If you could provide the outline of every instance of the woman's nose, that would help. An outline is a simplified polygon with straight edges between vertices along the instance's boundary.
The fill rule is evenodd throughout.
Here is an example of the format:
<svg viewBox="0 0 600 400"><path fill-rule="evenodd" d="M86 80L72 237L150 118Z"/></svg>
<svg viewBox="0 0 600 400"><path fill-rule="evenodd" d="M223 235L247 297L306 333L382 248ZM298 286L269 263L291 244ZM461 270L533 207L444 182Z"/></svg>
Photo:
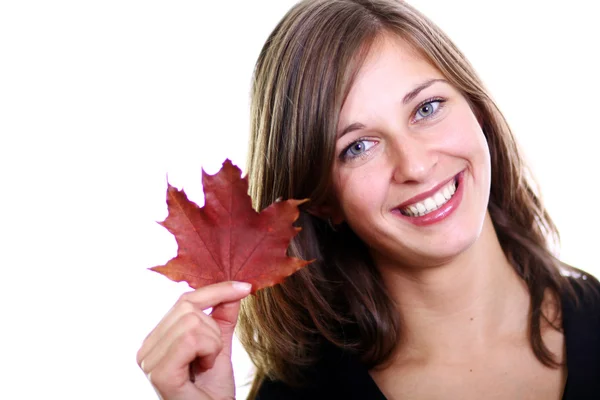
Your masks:
<svg viewBox="0 0 600 400"><path fill-rule="evenodd" d="M437 155L423 143L415 139L404 137L400 143L395 143L393 147L394 151L390 155L393 168L393 180L399 183L417 183L425 181L434 169L438 161Z"/></svg>

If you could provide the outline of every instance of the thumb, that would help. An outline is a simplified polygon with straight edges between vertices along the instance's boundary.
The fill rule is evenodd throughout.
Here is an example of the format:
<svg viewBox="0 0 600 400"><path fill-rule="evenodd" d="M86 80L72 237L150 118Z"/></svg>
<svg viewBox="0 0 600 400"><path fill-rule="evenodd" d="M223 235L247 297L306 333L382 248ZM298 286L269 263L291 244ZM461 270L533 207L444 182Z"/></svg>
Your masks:
<svg viewBox="0 0 600 400"><path fill-rule="evenodd" d="M221 331L221 336L224 346L231 350L231 344L233 335L238 318L241 300L236 300L238 301L222 303L214 307L211 313L211 316L218 325Z"/></svg>

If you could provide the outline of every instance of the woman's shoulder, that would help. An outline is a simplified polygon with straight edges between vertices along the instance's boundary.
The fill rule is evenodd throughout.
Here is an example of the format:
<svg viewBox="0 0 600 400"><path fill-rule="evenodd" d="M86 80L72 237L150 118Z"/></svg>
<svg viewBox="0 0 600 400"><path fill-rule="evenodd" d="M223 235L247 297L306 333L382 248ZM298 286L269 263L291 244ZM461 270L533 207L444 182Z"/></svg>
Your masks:
<svg viewBox="0 0 600 400"><path fill-rule="evenodd" d="M335 367L336 356L327 350L321 354L321 358L316 364L306 368L302 371L303 383L296 385L292 385L276 379L264 378L257 392L256 400L288 399L291 400L316 400L336 398L336 396L331 397L335 379L334 371Z"/></svg>
<svg viewBox="0 0 600 400"><path fill-rule="evenodd" d="M272 380L266 377L262 382L258 390L255 400L264 400L285 399L296 400L313 398L314 394L314 389L310 388L296 388L284 383L284 382L277 380Z"/></svg>
<svg viewBox="0 0 600 400"><path fill-rule="evenodd" d="M265 379L260 386L257 395L256 400L284 399L289 400L326 400L342 398L347 400L360 399L370 399L374 400L385 399L371 378L367 370L353 354L330 345L322 352L320 361L306 371L308 378L303 386L292 386L277 380Z"/></svg>
<svg viewBox="0 0 600 400"><path fill-rule="evenodd" d="M321 351L320 358L314 365L304 368L299 374L302 378L302 384L292 385L280 380L265 377L260 385L257 393L256 400L286 399L293 400L302 400L306 399L315 400L326 399L329 394L331 378L331 369L334 359L330 351Z"/></svg>
<svg viewBox="0 0 600 400"><path fill-rule="evenodd" d="M579 270L574 269L565 276L565 284L563 288L561 296L562 310L562 321L565 336L569 341L578 340L576 341L584 340L589 344L596 343L600 349L600 283L596 277Z"/></svg>
<svg viewBox="0 0 600 400"><path fill-rule="evenodd" d="M600 393L600 282L594 276L576 270L565 277L567 283L562 295L563 327L565 339L568 376L567 385L564 399L576 399L599 398Z"/></svg>
<svg viewBox="0 0 600 400"><path fill-rule="evenodd" d="M600 317L600 282L596 277L578 269L574 269L565 274L565 285L561 298L563 305L563 312L565 317L579 316L580 317Z"/></svg>
<svg viewBox="0 0 600 400"><path fill-rule="evenodd" d="M309 370L311 378L305 381L300 385L292 385L276 379L264 378L259 387L255 400L272 400L276 399L297 400L321 400L336 398L331 396L332 387L333 383L329 376L329 371L320 365L316 365Z"/></svg>

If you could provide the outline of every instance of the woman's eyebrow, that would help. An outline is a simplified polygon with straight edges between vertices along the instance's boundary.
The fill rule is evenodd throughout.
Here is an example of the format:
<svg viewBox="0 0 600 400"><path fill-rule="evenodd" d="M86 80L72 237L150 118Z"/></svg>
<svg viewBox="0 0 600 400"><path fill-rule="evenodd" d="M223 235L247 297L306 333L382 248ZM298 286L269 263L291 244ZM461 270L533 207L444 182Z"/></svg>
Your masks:
<svg viewBox="0 0 600 400"><path fill-rule="evenodd" d="M442 82L449 83L444 79L438 79L430 79L420 84L404 96L402 102L405 105L414 99L419 93L427 88L433 84L437 82ZM341 137L350 132L361 129L365 128L364 124L358 123L353 123L345 128L337 135L337 139L341 138Z"/></svg>
<svg viewBox="0 0 600 400"><path fill-rule="evenodd" d="M423 90L427 88L433 84L437 82L443 82L448 83L445 79L441 79L437 78L439 79L431 79L426 81L422 83L412 90L405 95L402 101L404 105L408 104L411 101Z"/></svg>
<svg viewBox="0 0 600 400"><path fill-rule="evenodd" d="M350 132L357 130L364 129L365 127L363 124L359 123L353 123L345 128L341 133L337 135L337 139L341 138L341 137Z"/></svg>

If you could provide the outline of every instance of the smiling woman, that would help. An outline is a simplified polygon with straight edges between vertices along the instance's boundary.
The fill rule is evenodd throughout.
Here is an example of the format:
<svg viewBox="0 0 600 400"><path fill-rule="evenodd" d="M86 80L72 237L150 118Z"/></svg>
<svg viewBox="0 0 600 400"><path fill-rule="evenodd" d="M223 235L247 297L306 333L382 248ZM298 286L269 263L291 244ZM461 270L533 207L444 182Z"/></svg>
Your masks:
<svg viewBox="0 0 600 400"><path fill-rule="evenodd" d="M338 221L345 220L353 232L376 249L406 266L426 266L438 259L448 259L467 250L474 243L485 243L487 239L475 240L481 234L484 221L491 227L491 222L485 219L490 189L490 152L481 127L466 98L445 79L439 71L419 56L408 43L403 43L391 35L380 38L381 43L375 43L354 81L341 109L338 125L343 126L358 120L362 127L337 138L336 151L340 156L333 163L332 182L338 206L332 212ZM356 154L356 144L362 144L363 150ZM483 235L493 232L493 228L483 230Z"/></svg>
<svg viewBox="0 0 600 400"><path fill-rule="evenodd" d="M579 399L600 397L600 383L592 371L600 369L600 341L595 333L599 328L599 282L556 259L549 248L559 234L529 180L529 175L508 125L475 71L449 38L429 20L404 2L391 0L304 0L290 10L268 38L258 58L253 84L251 137L248 164L251 195L256 208L261 210L279 198L311 198L298 220L303 229L290 245L289 255L316 261L278 285L243 299L239 319L240 337L257 369L251 399L435 399L450 398L481 399ZM235 394L230 357L232 336L240 303L250 289L238 284L219 284L186 294L151 334L138 353L138 361L164 399L232 398ZM198 310L214 307L210 318Z"/></svg>

